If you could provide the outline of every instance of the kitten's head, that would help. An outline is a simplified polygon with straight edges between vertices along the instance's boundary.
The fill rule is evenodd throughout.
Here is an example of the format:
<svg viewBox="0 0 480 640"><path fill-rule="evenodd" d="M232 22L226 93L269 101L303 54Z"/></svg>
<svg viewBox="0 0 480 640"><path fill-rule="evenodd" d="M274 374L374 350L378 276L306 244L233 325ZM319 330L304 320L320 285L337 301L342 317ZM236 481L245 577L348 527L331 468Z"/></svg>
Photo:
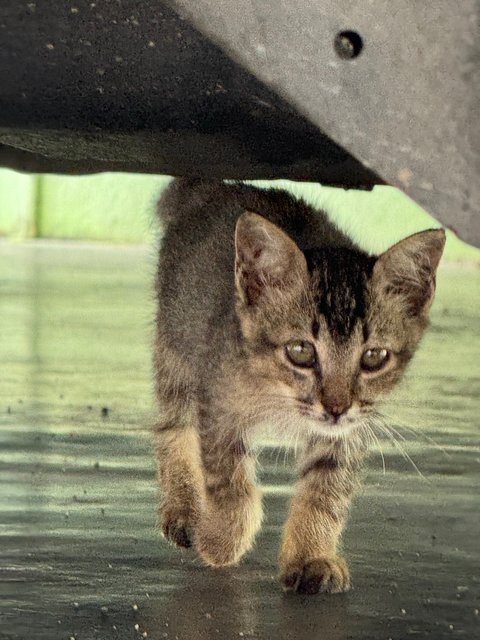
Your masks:
<svg viewBox="0 0 480 640"><path fill-rule="evenodd" d="M309 431L334 438L347 432L361 422L362 415L371 411L377 400L395 386L412 356L427 325L427 315L435 292L435 275L445 242L444 230L439 229L424 231L404 239L376 259L356 250L324 248L302 252L292 239L276 226L257 214L246 212L238 220L235 235L237 310L244 342L247 367L255 386L255 402L261 411L303 421Z"/></svg>

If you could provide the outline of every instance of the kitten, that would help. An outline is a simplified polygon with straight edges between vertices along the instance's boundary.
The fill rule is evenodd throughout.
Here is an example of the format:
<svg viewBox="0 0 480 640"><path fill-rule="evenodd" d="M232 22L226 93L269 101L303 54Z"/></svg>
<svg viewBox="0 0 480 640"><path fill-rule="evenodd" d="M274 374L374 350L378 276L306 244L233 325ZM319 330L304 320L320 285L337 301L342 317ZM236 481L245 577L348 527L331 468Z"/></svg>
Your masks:
<svg viewBox="0 0 480 640"><path fill-rule="evenodd" d="M182 179L173 181L159 202L159 211L166 227L157 276L158 307L155 352L156 387L161 413L155 432L160 482L164 491L160 512L163 534L179 546L193 547L209 566L235 565L251 547L262 520L261 495L255 483L254 438L261 424L268 422L281 434L289 433L302 443L298 483L283 534L280 556L280 579L285 589L306 593L347 591L351 584L347 563L336 553L359 467L367 449L367 423L377 399L392 389L401 377L427 325L427 314L435 291L435 273L445 244L444 230L427 230L402 240L377 258L360 251L324 214L281 190L264 190L241 184Z"/></svg>

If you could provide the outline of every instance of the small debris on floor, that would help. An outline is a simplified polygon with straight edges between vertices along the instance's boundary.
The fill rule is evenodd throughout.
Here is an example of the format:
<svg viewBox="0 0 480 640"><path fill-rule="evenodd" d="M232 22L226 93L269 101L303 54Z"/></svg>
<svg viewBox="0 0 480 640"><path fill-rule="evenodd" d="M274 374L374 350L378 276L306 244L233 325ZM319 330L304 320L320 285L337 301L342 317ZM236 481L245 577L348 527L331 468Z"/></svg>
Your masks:
<svg viewBox="0 0 480 640"><path fill-rule="evenodd" d="M461 414L460 399L471 391L471 338L480 318L480 308L469 314L452 315L447 323L450 333L443 332L440 313L434 318L440 333L430 338L450 341L466 359L466 372L454 377L443 370L444 359L427 345L420 361L422 404L404 408L426 431L448 448L451 462L446 462L441 451L419 442L409 443L440 484L442 492L433 492L403 466L401 453L391 453L385 481L376 466L369 467L364 496L359 498L350 538L360 534L353 547L355 579L364 586L346 597L284 599L276 582L276 550L278 534L286 516L286 483L291 469L275 463L276 449L265 451L264 476L273 490L267 490L268 525L263 531L260 550L239 569L216 572L202 567L197 560L154 541L155 507L151 442L144 426L150 418L148 380L131 386L130 362L134 361L139 372L145 357L141 330L135 325L130 342L141 347L119 350L132 310L124 303L125 285L118 283L118 298L110 309L110 293L101 309L93 299L90 269L78 270L78 279L85 272L85 300L100 312L98 324L90 313L78 314L71 301L71 286L55 286L55 297L65 293L58 306L49 293L44 304L83 324L79 332L55 322L40 304L41 367L7 356L12 352L7 335L0 380L6 440L3 472L8 482L0 514L11 518L10 506L21 512L22 526L13 528L0 552L15 580L24 580L27 597L20 596L13 616L0 624L8 637L23 637L21 629L31 629L31 639L88 640L175 640L177 633L180 640L248 640L253 637L285 639L341 636L343 626L352 639L385 640L390 629L392 640L455 638L474 639L480 617L480 600L476 600L474 549L475 530L472 516L471 481L479 458L474 446L478 418L470 402ZM108 333L108 352L119 359L108 363L115 375L104 377L105 364L94 350L82 351L94 329L120 308L126 322L114 322ZM59 361L58 345L71 337L64 354L81 353L80 363L64 362L74 394L69 393L69 402L57 402L59 393L55 391ZM397 512L393 542L369 511L381 516L393 502ZM40 401L16 403L33 369ZM101 395L84 404L96 380L103 380ZM464 350L459 347L460 323L469 321ZM101 418L102 400L113 401L106 418ZM447 422L456 425L461 419L461 432L444 427ZM115 428L117 419L133 423L127 428ZM42 592L42 598L28 600L28 591ZM470 273L455 274L455 286ZM3 253L0 247L0 272L3 279ZM105 283L103 271L99 276L99 291ZM412 528L408 523L412 516L420 518ZM55 247L53 277L58 271ZM82 602L69 600L76 591ZM115 393L127 391L117 403ZM454 298L455 304L463 295L459 289ZM37 281L29 289L36 296ZM52 287L49 274L45 286ZM422 548L419 558L413 549ZM154 593L142 591L147 585Z"/></svg>

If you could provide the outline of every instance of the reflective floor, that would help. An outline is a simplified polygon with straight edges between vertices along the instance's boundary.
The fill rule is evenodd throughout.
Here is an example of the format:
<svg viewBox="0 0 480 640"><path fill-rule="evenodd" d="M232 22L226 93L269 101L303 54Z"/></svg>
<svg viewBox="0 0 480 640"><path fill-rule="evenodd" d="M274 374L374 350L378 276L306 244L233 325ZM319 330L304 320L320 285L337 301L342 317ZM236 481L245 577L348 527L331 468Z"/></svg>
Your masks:
<svg viewBox="0 0 480 640"><path fill-rule="evenodd" d="M346 595L304 597L283 594L275 581L277 546L292 482L291 459L274 450L264 453L262 477L267 518L255 549L236 569L220 570L205 569L191 552L180 552L168 546L155 531L156 497L150 428L154 415L151 387L150 344L152 329L154 256L145 249L82 246L75 244L0 244L0 613L0 639L138 639L142 638L182 640L216 638L402 640L410 638L480 638L480 498L480 270L448 266L441 271L431 330L403 385L384 408L397 432L398 445L382 441L383 461L378 451L372 453L345 537L345 555L350 559L355 589Z"/></svg>

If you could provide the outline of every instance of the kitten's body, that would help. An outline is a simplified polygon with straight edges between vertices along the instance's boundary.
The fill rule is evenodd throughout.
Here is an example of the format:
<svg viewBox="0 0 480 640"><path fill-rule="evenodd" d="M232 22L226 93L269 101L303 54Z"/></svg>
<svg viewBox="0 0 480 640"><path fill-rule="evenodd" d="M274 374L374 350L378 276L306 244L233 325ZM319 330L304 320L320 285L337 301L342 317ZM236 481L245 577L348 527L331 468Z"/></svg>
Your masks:
<svg viewBox="0 0 480 640"><path fill-rule="evenodd" d="M163 532L182 547L193 543L205 562L215 565L235 564L250 546L261 521L260 493L255 485L251 447L259 424L269 422L281 434L302 444L299 486L286 524L280 559L284 586L306 592L346 590L350 584L347 566L337 555L337 544L345 520L356 472L366 447L365 417L377 396L389 390L400 377L426 326L426 312L433 296L434 278L444 239L441 231L429 231L406 240L378 260L363 253L321 213L281 191L266 191L242 185L182 180L173 182L160 202L160 213L166 224L157 280L159 303L155 360L161 415L156 432L160 480L164 489L161 513ZM381 373L360 370L359 362L370 348L370 361L382 347L390 349ZM313 360L305 365L311 349Z"/></svg>

